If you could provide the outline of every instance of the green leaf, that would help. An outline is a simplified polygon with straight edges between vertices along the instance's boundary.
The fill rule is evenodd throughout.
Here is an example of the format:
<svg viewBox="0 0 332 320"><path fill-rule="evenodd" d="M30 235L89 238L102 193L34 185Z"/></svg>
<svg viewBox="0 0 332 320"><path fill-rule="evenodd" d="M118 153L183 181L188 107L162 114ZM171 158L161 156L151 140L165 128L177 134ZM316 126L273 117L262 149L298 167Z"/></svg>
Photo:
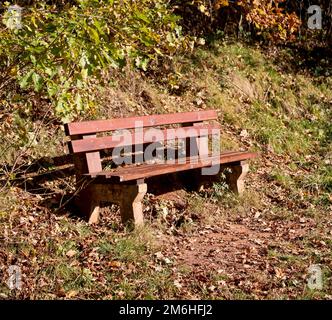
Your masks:
<svg viewBox="0 0 332 320"><path fill-rule="evenodd" d="M32 75L32 79L34 84L34 87L35 91L39 92L41 89L43 85L43 80L41 76L37 73L34 72Z"/></svg>
<svg viewBox="0 0 332 320"><path fill-rule="evenodd" d="M45 51L45 47L41 46L30 46L32 47L28 47L26 50L31 52L34 53L35 53L39 54L44 52Z"/></svg>
<svg viewBox="0 0 332 320"><path fill-rule="evenodd" d="M159 49L155 47L156 48L153 48L156 53L161 56L163 56L163 54Z"/></svg>
<svg viewBox="0 0 332 320"><path fill-rule="evenodd" d="M83 68L81 71L82 78L85 80L87 79L88 75L88 69L87 68Z"/></svg>
<svg viewBox="0 0 332 320"><path fill-rule="evenodd" d="M140 39L143 44L149 47L155 45L155 41L150 37L146 35L143 35Z"/></svg>
<svg viewBox="0 0 332 320"><path fill-rule="evenodd" d="M57 85L55 83L49 82L47 85L47 91L49 96L51 97L55 96L59 89Z"/></svg>
<svg viewBox="0 0 332 320"><path fill-rule="evenodd" d="M100 38L98 33L96 29L89 27L88 28L88 32L91 39L94 40L95 43L98 44L100 43Z"/></svg>
<svg viewBox="0 0 332 320"><path fill-rule="evenodd" d="M82 99L81 95L78 93L75 98L76 109L79 111L82 111L83 110L83 106Z"/></svg>
<svg viewBox="0 0 332 320"><path fill-rule="evenodd" d="M33 64L34 64L35 66L37 61L35 56L34 55L30 55L30 59Z"/></svg>
<svg viewBox="0 0 332 320"><path fill-rule="evenodd" d="M24 89L28 86L30 81L31 81L31 77L34 71L32 70L29 71L29 72L24 75L21 79L19 83L21 88Z"/></svg>
<svg viewBox="0 0 332 320"><path fill-rule="evenodd" d="M101 36L102 34L103 36L104 32L99 21L95 20L94 21L94 25L98 31Z"/></svg>
<svg viewBox="0 0 332 320"><path fill-rule="evenodd" d="M141 12L136 11L135 13L135 17L139 19L144 22L148 23L148 24L152 22L150 20L147 16Z"/></svg>
<svg viewBox="0 0 332 320"><path fill-rule="evenodd" d="M135 63L136 67L145 71L147 71L148 65L150 61L150 59L146 57L138 57L135 59Z"/></svg>

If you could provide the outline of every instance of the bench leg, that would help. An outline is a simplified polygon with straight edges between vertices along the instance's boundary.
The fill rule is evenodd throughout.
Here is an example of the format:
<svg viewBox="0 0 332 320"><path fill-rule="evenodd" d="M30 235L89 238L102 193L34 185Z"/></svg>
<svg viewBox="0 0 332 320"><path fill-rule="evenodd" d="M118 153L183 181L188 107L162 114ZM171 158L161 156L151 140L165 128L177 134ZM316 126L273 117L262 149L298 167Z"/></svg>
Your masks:
<svg viewBox="0 0 332 320"><path fill-rule="evenodd" d="M226 176L226 181L228 185L230 190L237 194L241 195L244 191L244 180L249 170L249 165L246 161L242 161L237 165L232 165L228 167L231 169L231 173L227 173Z"/></svg>
<svg viewBox="0 0 332 320"><path fill-rule="evenodd" d="M88 223L90 224L94 224L98 223L100 210L99 202L97 201L90 201L90 202L86 210L86 215L88 219Z"/></svg>
<svg viewBox="0 0 332 320"><path fill-rule="evenodd" d="M130 185L124 186L121 196L120 205L120 210L123 224L126 224L143 225L143 209L142 202L143 198L147 191L147 184L140 184L138 185Z"/></svg>
<svg viewBox="0 0 332 320"><path fill-rule="evenodd" d="M83 217L91 224L97 223L99 218L100 204L99 198L97 196L97 191L94 185L91 185L85 189L80 192L75 200L75 203L78 208L80 212L80 215Z"/></svg>
<svg viewBox="0 0 332 320"><path fill-rule="evenodd" d="M81 215L85 217L91 225L98 222L100 209L100 202L103 201L119 204L123 224L130 223L136 225L143 225L143 215L142 200L147 191L147 185L143 183L142 184L132 185L120 185L98 184L92 184L80 192L76 199L76 204L80 210Z"/></svg>

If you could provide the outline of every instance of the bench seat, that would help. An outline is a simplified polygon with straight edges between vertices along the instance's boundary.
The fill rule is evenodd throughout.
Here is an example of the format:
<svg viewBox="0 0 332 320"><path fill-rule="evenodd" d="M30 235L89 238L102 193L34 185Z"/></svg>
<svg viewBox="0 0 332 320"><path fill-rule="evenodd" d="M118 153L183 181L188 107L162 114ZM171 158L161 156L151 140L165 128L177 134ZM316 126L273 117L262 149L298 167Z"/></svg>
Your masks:
<svg viewBox="0 0 332 320"><path fill-rule="evenodd" d="M92 178L103 177L117 183L149 178L152 177L161 175L207 167L211 167L212 164L216 165L221 164L239 162L250 159L255 158L258 154L250 152L224 152L216 156L209 156L205 158L193 157L186 157L177 162L170 160L166 161L163 163L156 163L150 164L146 163L121 167L111 170L85 174L85 176Z"/></svg>

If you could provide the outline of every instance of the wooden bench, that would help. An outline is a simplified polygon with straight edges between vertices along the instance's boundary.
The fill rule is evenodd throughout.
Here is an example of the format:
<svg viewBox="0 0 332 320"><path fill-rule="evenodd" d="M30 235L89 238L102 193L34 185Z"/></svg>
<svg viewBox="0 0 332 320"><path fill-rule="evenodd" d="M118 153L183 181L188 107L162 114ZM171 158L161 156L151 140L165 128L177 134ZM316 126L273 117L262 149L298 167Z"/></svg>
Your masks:
<svg viewBox="0 0 332 320"><path fill-rule="evenodd" d="M256 153L246 152L224 152L210 155L209 146L209 141L220 132L220 125L216 122L218 113L214 110L134 117L105 120L74 122L65 125L65 134L71 138L68 142L69 152L74 155L77 189L76 203L79 207L82 214L87 218L90 223L98 222L100 202L115 203L119 205L123 223L143 224L142 200L147 191L149 178L158 176L191 170L191 172L203 169L213 168L220 165L230 167L232 172L227 175L227 181L231 190L238 193L242 193L244 186L244 178L248 170L248 159L256 157ZM114 161L126 159L127 165L119 165L114 168L105 170L101 156L106 150L112 153L112 160ZM174 142L186 141L186 147L179 148ZM174 156L166 159L159 156L169 153ZM167 146L168 142L173 142L173 148ZM208 121L215 123L205 123ZM158 153L158 158L154 155Z"/></svg>

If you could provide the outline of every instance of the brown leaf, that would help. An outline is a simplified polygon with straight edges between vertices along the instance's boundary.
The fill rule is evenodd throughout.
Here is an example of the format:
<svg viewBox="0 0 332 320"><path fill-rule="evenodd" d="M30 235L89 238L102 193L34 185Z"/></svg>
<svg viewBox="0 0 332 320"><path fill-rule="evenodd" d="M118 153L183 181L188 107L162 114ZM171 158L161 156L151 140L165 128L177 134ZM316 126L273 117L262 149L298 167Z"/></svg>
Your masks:
<svg viewBox="0 0 332 320"><path fill-rule="evenodd" d="M78 292L79 291L71 290L67 293L66 297L70 299L76 296L77 296Z"/></svg>
<svg viewBox="0 0 332 320"><path fill-rule="evenodd" d="M66 254L66 256L70 258L76 255L76 251L74 250L69 250Z"/></svg>
<svg viewBox="0 0 332 320"><path fill-rule="evenodd" d="M64 289L62 288L60 288L57 292L57 296L60 297L66 297L66 293Z"/></svg>
<svg viewBox="0 0 332 320"><path fill-rule="evenodd" d="M112 268L116 268L114 269L121 268L122 264L121 262L117 261L111 261L107 264Z"/></svg>

